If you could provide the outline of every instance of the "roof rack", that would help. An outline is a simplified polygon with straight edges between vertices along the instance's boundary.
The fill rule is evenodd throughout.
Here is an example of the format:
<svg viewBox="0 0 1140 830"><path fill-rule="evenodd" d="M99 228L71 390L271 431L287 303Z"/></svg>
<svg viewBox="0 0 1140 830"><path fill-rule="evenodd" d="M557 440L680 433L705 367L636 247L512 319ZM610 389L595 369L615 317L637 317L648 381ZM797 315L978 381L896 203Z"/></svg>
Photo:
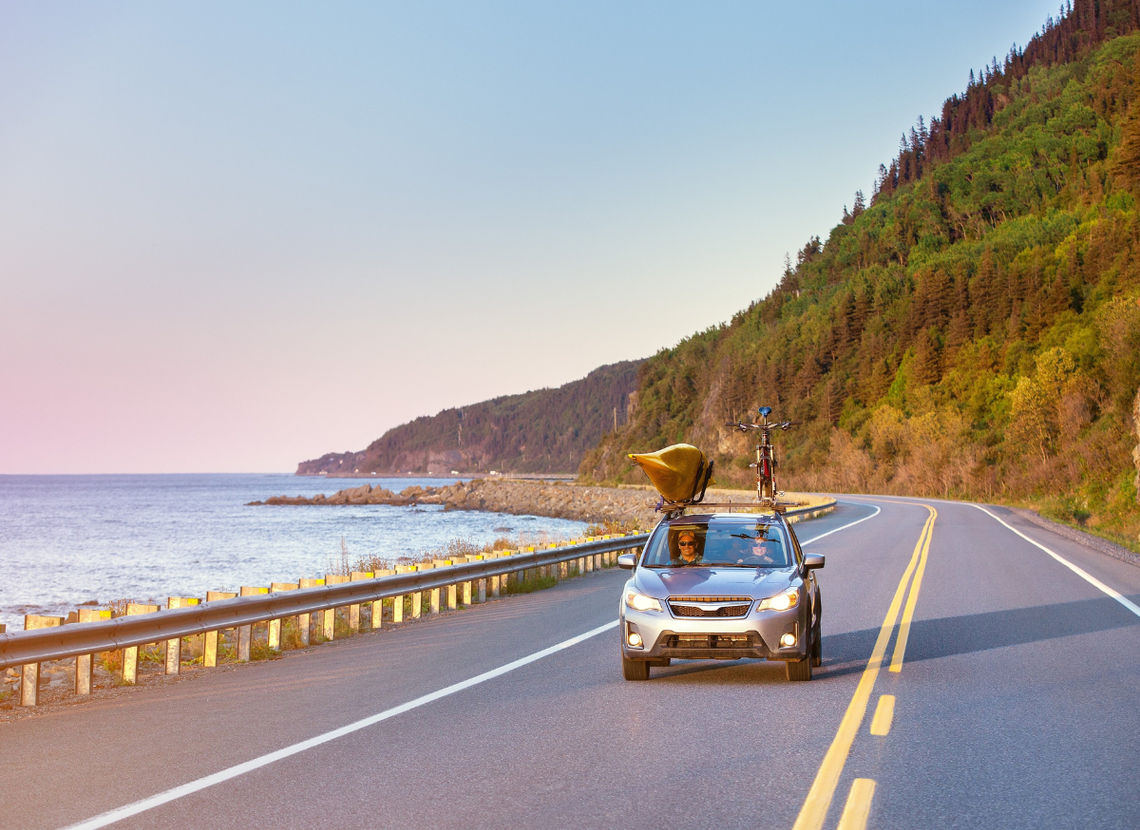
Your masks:
<svg viewBox="0 0 1140 830"><path fill-rule="evenodd" d="M697 499L680 502L667 501L662 497L654 508L656 512L665 513L667 519L677 518L684 514L686 509L698 506L704 508L737 508L747 512L758 508L762 510L766 508L778 514L784 514L791 503L778 502L766 500L762 502L714 502L704 503Z"/></svg>

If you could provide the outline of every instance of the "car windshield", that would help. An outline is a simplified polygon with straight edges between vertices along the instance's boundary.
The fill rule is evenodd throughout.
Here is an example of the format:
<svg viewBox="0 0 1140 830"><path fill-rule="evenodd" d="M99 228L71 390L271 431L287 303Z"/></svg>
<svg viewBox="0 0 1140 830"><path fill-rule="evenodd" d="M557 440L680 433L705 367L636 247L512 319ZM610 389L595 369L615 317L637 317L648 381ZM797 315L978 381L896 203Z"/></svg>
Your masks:
<svg viewBox="0 0 1140 830"><path fill-rule="evenodd" d="M788 567L789 557L779 526L767 519L718 521L714 518L704 522L692 522L678 521L660 529L645 552L642 563L646 567L658 568L715 566L720 567L781 568Z"/></svg>

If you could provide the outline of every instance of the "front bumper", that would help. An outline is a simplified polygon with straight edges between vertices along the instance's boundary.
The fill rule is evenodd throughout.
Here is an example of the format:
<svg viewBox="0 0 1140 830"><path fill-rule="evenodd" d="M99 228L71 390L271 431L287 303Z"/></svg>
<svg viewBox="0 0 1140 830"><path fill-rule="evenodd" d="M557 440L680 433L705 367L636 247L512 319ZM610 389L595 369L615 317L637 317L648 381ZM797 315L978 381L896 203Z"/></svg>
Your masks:
<svg viewBox="0 0 1140 830"><path fill-rule="evenodd" d="M666 612L637 612L627 608L620 619L621 650L626 659L658 660L667 658L688 659L757 659L791 661L803 660L808 654L807 628L799 610L754 612L743 618L732 620L716 618L685 619L674 617ZM794 645L781 646L781 639L790 633L795 639ZM641 647L630 645L632 634L640 636Z"/></svg>

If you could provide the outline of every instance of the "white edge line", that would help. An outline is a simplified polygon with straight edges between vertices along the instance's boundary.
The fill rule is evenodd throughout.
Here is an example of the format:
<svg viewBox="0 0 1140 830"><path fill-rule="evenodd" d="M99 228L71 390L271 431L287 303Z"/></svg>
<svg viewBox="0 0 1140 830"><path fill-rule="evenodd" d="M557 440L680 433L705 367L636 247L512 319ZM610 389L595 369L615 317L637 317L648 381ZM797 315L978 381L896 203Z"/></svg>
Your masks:
<svg viewBox="0 0 1140 830"><path fill-rule="evenodd" d="M864 517L814 537L808 540L800 542L801 546L813 543L825 537L849 528L862 522L875 517L881 512L881 508L877 505L872 505L874 508L874 512Z"/></svg>
<svg viewBox="0 0 1140 830"><path fill-rule="evenodd" d="M176 787L139 801L123 806L70 826L65 830L94 830L136 815L164 804L245 774L288 757L352 733L505 674L584 641L616 627L619 621L613 621L507 664L357 721Z"/></svg>
<svg viewBox="0 0 1140 830"><path fill-rule="evenodd" d="M1140 607L1115 590L1100 581L1076 565L1015 528L983 506L973 503L972 506L982 511L1014 533L1049 555L1086 581L1122 605L1137 616L1140 616Z"/></svg>

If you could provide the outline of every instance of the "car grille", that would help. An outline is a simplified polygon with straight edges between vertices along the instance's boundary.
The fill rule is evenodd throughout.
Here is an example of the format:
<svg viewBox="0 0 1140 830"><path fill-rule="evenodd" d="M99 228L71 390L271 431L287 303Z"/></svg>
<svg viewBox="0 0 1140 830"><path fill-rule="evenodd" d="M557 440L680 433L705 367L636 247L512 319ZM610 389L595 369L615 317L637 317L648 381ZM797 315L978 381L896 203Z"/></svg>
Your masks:
<svg viewBox="0 0 1140 830"><path fill-rule="evenodd" d="M698 650L706 651L727 650L736 650L753 648L762 643L752 634L712 634L708 635L688 634L671 634L666 637L662 644L666 649Z"/></svg>
<svg viewBox="0 0 1140 830"><path fill-rule="evenodd" d="M731 597L675 596L668 599L669 608L675 617L722 618L737 618L746 616L752 604L751 598L737 596Z"/></svg>

